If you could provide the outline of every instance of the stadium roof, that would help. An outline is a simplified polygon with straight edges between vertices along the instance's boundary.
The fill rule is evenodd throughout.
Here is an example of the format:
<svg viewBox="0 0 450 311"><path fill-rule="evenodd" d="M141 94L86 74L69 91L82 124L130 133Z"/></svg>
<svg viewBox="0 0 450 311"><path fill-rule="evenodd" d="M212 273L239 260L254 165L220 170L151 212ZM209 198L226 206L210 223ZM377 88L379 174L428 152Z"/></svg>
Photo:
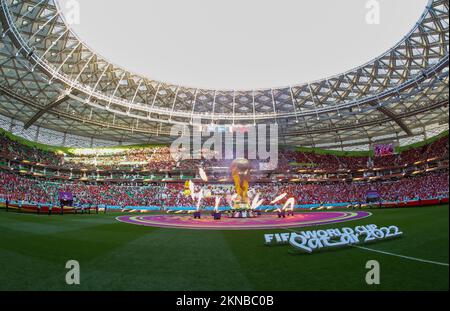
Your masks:
<svg viewBox="0 0 450 311"><path fill-rule="evenodd" d="M71 145L66 135L79 135L91 141L91 145L105 145L120 142L129 144L170 141L170 129L173 124L194 125L196 119L201 117L203 124L238 125L275 123L279 125L283 144L337 149L367 148L371 143L384 140L409 142L409 138L422 139L433 132L448 129L448 79L449 5L447 0L431 0L414 28L393 48L364 65L341 74L318 81L279 88L241 91L198 89L169 84L136 75L111 63L93 51L77 37L66 23L54 0L1 0L0 18L2 25L2 35L0 49L0 115L4 116L0 124L7 130L17 122L23 137L32 129L34 139L42 141L42 132L64 135L62 144Z"/></svg>

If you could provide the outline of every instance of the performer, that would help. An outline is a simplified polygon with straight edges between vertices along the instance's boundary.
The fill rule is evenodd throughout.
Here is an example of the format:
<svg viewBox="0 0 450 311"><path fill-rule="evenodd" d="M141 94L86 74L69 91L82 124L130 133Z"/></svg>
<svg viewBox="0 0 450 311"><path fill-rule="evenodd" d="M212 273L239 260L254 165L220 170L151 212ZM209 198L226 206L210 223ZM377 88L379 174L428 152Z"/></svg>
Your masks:
<svg viewBox="0 0 450 311"><path fill-rule="evenodd" d="M279 208L278 213L278 218L286 218L286 214L285 210L280 210Z"/></svg>

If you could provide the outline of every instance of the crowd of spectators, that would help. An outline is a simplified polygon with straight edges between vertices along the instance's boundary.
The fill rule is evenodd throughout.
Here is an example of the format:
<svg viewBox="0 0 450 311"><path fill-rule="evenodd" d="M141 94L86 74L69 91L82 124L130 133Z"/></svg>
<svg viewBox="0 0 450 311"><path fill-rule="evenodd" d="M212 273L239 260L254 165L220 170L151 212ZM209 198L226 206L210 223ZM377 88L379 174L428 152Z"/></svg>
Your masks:
<svg viewBox="0 0 450 311"><path fill-rule="evenodd" d="M166 147L143 147L141 148L117 149L111 149L109 152L108 149L102 150L97 153L72 155L67 155L64 157L63 164L65 167L69 167L73 169L103 170L126 169L137 169L160 170L173 168L176 164L170 153L170 148Z"/></svg>
<svg viewBox="0 0 450 311"><path fill-rule="evenodd" d="M27 160L31 162L40 163L48 165L60 165L63 158L63 156L52 152L44 151L40 149L33 147L28 146L14 140L9 139L4 133L0 133L0 145L1 147L0 152L14 159Z"/></svg>
<svg viewBox="0 0 450 311"><path fill-rule="evenodd" d="M145 186L109 184L91 185L80 182L53 182L42 179L38 180L7 172L0 172L0 198L8 198L13 201L22 201L32 203L57 204L59 191L70 192L74 194L76 204L89 204L119 206L195 206L191 197L184 195L184 184L179 183L167 184L162 183ZM116 170L124 168L154 170L170 172L175 169L198 171L198 167L214 168L219 167L226 168L230 167L232 160L201 159L183 160L180 153L174 154L169 147L159 146L134 148L89 150L89 152L69 155L39 149L21 143L1 134L0 139L0 154L6 158L27 161L65 169L92 170ZM448 171L390 181L308 184L253 184L251 192L258 193L268 203L277 195L285 193L294 198L301 204L352 202L360 202L365 200L366 193L370 190L376 190L384 201L397 201L443 197L448 197ZM303 167L329 171L346 170L356 170L374 167L382 167L401 166L434 158L448 158L449 152L448 137L444 137L428 145L408 150L398 154L372 158L368 157L340 156L282 149L279 153L278 170L286 172L293 168ZM232 185L208 185L203 188L205 195L203 205L214 206L215 196L223 197L221 205L225 205L234 192ZM252 160L252 166L257 168L259 163Z"/></svg>
<svg viewBox="0 0 450 311"><path fill-rule="evenodd" d="M52 204L57 205L59 197L59 192L71 192L75 198L75 203L80 204L101 204L117 206L150 206L157 205L160 199L158 196L162 190L162 186L145 186L139 187L112 185L88 185L81 183L59 183L42 180L37 180L24 177L9 173L4 173L0 172L0 197L7 198L12 201L22 201L32 203Z"/></svg>

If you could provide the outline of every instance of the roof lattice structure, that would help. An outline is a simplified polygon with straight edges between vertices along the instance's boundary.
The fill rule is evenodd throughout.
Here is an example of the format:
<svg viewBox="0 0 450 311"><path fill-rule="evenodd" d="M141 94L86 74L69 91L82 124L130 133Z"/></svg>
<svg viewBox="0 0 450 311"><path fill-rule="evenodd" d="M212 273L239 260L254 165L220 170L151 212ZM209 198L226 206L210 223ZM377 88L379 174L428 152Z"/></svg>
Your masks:
<svg viewBox="0 0 450 311"><path fill-rule="evenodd" d="M169 141L170 128L173 124L194 125L192 121L201 118L203 123L224 125L278 123L284 144L303 146L346 147L362 145L385 139L398 140L424 134L429 126L443 126L448 124L449 3L445 0L430 0L421 18L410 32L395 46L384 54L361 66L338 75L308 83L277 88L239 91L227 90L195 89L169 84L134 74L109 62L90 48L76 36L66 23L55 0L1 0L0 18L2 25L0 52L0 114L22 122L25 129L35 126L60 132L116 142L140 143Z"/></svg>

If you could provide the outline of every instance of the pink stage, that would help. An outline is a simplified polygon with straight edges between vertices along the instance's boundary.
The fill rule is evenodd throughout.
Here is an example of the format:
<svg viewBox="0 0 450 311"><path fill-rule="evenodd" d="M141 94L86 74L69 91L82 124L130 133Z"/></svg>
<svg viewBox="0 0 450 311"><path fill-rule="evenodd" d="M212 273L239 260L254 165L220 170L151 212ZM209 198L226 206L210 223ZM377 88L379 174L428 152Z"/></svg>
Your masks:
<svg viewBox="0 0 450 311"><path fill-rule="evenodd" d="M342 212L318 212L298 213L293 216L283 218L279 218L274 214L264 214L260 217L256 218L239 219L223 217L221 220L215 220L209 215L203 215L201 219L195 219L190 215L143 215L123 216L117 217L118 221L131 224L144 226L183 229L208 230L249 230L266 229L289 228L295 228L331 224L363 219L372 215L368 212L358 211Z"/></svg>

